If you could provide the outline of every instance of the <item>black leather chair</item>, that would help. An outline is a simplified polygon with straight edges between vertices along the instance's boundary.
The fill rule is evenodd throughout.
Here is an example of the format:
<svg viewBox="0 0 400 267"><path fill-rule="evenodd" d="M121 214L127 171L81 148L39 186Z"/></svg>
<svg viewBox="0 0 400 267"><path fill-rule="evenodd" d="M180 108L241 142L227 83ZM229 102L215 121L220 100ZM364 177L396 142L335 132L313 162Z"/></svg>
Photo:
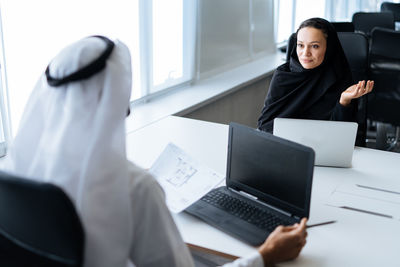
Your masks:
<svg viewBox="0 0 400 267"><path fill-rule="evenodd" d="M290 58L290 55L292 50L296 45L295 41L296 39L296 33L292 33L288 40L286 54L286 61L288 62Z"/></svg>
<svg viewBox="0 0 400 267"><path fill-rule="evenodd" d="M354 32L354 26L352 22L331 22L331 23L334 27L337 33L338 32Z"/></svg>
<svg viewBox="0 0 400 267"><path fill-rule="evenodd" d="M84 232L79 218L72 203L66 194L58 187L48 183L41 183L17 177L0 171L0 266L15 267L37 267L74 267L83 266Z"/></svg>
<svg viewBox="0 0 400 267"><path fill-rule="evenodd" d="M362 33L348 32L339 32L338 36L351 69L354 82L358 82L359 81L368 79L368 55L369 51L368 40L366 36Z"/></svg>
<svg viewBox="0 0 400 267"><path fill-rule="evenodd" d="M394 21L393 15L392 13L380 12L357 12L353 14L352 21L353 24L356 32L362 32L368 36L366 37L370 37L372 29L375 27L379 27L391 29L393 30L395 26Z"/></svg>
<svg viewBox="0 0 400 267"><path fill-rule="evenodd" d="M400 3L383 2L381 5L381 12L390 12L392 13L394 17L394 21L400 21Z"/></svg>
<svg viewBox="0 0 400 267"><path fill-rule="evenodd" d="M370 78L375 81L374 89L368 96L368 111L367 115L370 120L382 123L386 123L396 127L395 135L392 139L390 144L386 147L387 141L387 137L385 131L388 127L380 127L378 123L377 136L377 147L381 149L390 150L394 150L399 142L400 128L400 54L400 32L382 28L375 28L371 34L370 59Z"/></svg>
<svg viewBox="0 0 400 267"><path fill-rule="evenodd" d="M353 79L354 83L363 80L368 80L368 56L369 50L367 37L363 33L347 32L339 32L338 36L351 69ZM364 96L356 100L358 109L357 116L358 129L356 143L357 146L366 146L367 126L367 96Z"/></svg>

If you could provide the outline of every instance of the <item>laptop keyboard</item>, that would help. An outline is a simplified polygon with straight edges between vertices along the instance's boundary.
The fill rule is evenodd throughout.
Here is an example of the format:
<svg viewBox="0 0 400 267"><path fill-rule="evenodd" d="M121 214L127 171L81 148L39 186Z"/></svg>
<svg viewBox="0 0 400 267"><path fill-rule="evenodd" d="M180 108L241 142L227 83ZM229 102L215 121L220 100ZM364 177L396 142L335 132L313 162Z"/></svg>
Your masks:
<svg viewBox="0 0 400 267"><path fill-rule="evenodd" d="M231 214L244 220L262 229L265 229L271 232L279 225L289 225L294 224L291 222L283 218L279 217L272 213L255 206L247 202L240 199L217 190L213 190L204 196L202 200L214 206L224 210Z"/></svg>

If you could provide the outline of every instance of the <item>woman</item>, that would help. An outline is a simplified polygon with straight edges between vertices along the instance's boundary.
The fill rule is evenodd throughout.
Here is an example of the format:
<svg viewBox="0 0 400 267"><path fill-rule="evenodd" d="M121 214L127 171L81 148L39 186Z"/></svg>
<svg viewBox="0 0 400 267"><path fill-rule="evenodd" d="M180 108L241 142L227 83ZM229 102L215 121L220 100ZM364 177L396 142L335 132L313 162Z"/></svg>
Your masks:
<svg viewBox="0 0 400 267"><path fill-rule="evenodd" d="M20 176L54 183L63 188L74 202L84 227L86 236L84 266L91 267L125 267L130 260L137 266L178 266L187 267L194 266L190 253L183 241L166 206L163 191L155 180L146 172L128 161L125 152L125 119L129 105L131 86L131 66L129 50L121 41L114 42L102 36L94 36L77 42L65 48L55 57L39 80L31 95L23 116L20 127L8 156L7 169ZM278 227L260 248L260 252L235 262L231 266L258 266L273 263L297 257L306 241L305 218L300 224L288 227Z"/></svg>
<svg viewBox="0 0 400 267"><path fill-rule="evenodd" d="M362 81L352 85L351 71L336 32L329 22L320 18L312 18L301 23L296 34L296 45L291 52L290 60L277 68L273 76L261 115L258 121L258 128L265 131L273 132L273 118L280 117L307 119L354 121L356 116L356 106L353 100L371 91L373 87L373 81Z"/></svg>

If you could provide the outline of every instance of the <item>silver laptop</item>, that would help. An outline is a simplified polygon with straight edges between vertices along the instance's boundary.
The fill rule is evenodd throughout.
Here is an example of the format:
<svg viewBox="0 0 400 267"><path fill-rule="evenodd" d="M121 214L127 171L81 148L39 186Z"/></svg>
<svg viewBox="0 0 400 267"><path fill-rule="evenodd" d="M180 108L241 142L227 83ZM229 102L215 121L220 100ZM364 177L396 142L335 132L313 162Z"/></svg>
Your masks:
<svg viewBox="0 0 400 267"><path fill-rule="evenodd" d="M315 165L323 166L342 167L351 167L353 151L354 149L358 124L353 122L330 121L314 120L293 119L285 118L276 118L274 121L273 134L275 135L313 148L316 154Z"/></svg>

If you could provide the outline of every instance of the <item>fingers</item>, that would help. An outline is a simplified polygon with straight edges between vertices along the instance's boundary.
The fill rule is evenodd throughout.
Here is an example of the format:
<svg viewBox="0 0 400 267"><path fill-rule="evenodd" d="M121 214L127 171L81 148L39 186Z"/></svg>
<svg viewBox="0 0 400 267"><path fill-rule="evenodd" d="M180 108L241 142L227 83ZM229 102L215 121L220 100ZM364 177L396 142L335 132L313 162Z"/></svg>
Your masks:
<svg viewBox="0 0 400 267"><path fill-rule="evenodd" d="M365 81L361 81L363 82L362 87L362 89L363 95L368 93L372 91L374 85L374 81L368 80L365 84Z"/></svg>
<svg viewBox="0 0 400 267"><path fill-rule="evenodd" d="M275 230L274 232L279 233L284 233L290 236L296 240L298 240L296 242L299 246L303 247L305 243L305 240L308 234L306 230L307 225L306 227L307 220L308 219L304 218L300 221L300 224L297 223L291 226L278 226Z"/></svg>
<svg viewBox="0 0 400 267"><path fill-rule="evenodd" d="M353 85L354 86L349 87L347 91L348 93L348 97L351 99L349 100L360 97L363 93L363 88L364 88L363 84L366 82L362 81L359 81L358 83Z"/></svg>
<svg viewBox="0 0 400 267"><path fill-rule="evenodd" d="M297 230L297 231L301 232L299 231L305 231L306 228L307 218L302 218L298 227Z"/></svg>
<svg viewBox="0 0 400 267"><path fill-rule="evenodd" d="M293 231L293 234L297 235L299 239L298 240L300 246L303 247L305 245L307 234L308 236L306 229L307 218L303 218L300 223L298 227Z"/></svg>
<svg viewBox="0 0 400 267"><path fill-rule="evenodd" d="M353 97L352 95L353 98L357 98L369 93L372 91L374 85L374 81L369 80L367 81L363 81L365 80L361 81L360 81L356 84L355 89L352 93Z"/></svg>
<svg viewBox="0 0 400 267"><path fill-rule="evenodd" d="M305 230L306 228L306 226L307 218L302 218L299 225L299 223L297 223L293 224L295 225L287 226L279 226L275 229L286 232L294 230L301 231Z"/></svg>
<svg viewBox="0 0 400 267"><path fill-rule="evenodd" d="M297 224L290 226L280 226L282 227L281 230L283 232L289 232L294 230L297 229L298 225L299 224L295 225Z"/></svg>
<svg viewBox="0 0 400 267"><path fill-rule="evenodd" d="M374 85L374 81L368 80L367 82L366 89L366 93L370 93L372 90Z"/></svg>
<svg viewBox="0 0 400 267"><path fill-rule="evenodd" d="M364 81L359 81L357 88L358 90L356 92L356 97L358 97L362 96L365 92L365 81L363 80Z"/></svg>

